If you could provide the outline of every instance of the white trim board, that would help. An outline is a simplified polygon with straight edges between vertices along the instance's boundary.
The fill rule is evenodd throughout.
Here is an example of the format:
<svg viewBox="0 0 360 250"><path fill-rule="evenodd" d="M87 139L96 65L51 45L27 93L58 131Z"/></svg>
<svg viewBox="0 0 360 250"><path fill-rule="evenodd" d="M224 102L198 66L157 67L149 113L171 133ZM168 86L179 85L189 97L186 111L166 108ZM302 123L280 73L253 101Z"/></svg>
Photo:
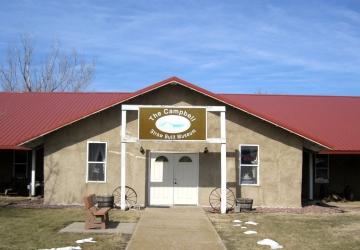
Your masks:
<svg viewBox="0 0 360 250"><path fill-rule="evenodd" d="M107 170L108 150L108 143L103 141L87 141L86 156L86 179L86 183L106 183L107 181ZM97 162L91 161L89 162L89 144L105 144L105 161L103 162ZM88 177L89 163L102 163L104 164L104 181L96 181L88 180Z"/></svg>

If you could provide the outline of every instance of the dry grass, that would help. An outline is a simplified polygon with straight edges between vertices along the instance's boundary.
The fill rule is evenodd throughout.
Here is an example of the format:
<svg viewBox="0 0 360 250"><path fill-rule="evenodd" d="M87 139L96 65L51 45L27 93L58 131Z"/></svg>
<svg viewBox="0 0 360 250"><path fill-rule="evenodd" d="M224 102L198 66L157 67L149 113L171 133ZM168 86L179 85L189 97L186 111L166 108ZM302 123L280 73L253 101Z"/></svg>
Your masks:
<svg viewBox="0 0 360 250"><path fill-rule="evenodd" d="M13 203L15 203L25 200L29 200L29 197L15 196L17 197L9 196L2 196L1 194L0 199L0 207L3 207L9 205Z"/></svg>
<svg viewBox="0 0 360 250"><path fill-rule="evenodd" d="M276 241L287 249L307 250L312 249L320 250L343 249L359 249L360 243L360 212L349 212L341 214L299 214L277 213L255 213L233 214L222 215L218 214L208 214L209 217L223 241L228 249L270 249L269 247L257 245L257 241L268 238ZM251 220L260 223L256 226L246 225L248 229L242 229L239 227L233 227L233 219L238 219L244 222ZM253 235L245 235L243 232L247 230L255 230L259 234Z"/></svg>
<svg viewBox="0 0 360 250"><path fill-rule="evenodd" d="M60 247L69 246L76 246L75 240L92 237L98 242L96 243L86 243L81 245L82 249L125 249L127 243L129 239L129 235L113 234L92 234L58 233L59 230L76 221L84 221L85 212L82 208L41 209L21 208L5 208L0 208L0 238L1 240L0 249L35 249ZM110 215L110 219L115 221L130 222L134 222L138 220L140 215L138 211L127 211L111 210Z"/></svg>

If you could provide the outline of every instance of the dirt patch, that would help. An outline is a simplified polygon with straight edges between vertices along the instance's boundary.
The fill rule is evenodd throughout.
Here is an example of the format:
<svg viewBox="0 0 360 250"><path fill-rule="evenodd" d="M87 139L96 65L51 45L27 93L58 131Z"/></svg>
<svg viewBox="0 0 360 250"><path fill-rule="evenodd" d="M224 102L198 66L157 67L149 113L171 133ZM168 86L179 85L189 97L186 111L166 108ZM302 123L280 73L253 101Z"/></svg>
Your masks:
<svg viewBox="0 0 360 250"><path fill-rule="evenodd" d="M346 212L345 210L337 207L327 207L316 205L310 205L305 207L297 208L265 208L259 207L255 209L255 212L262 213L280 213L301 214L314 214L325 213L329 214L336 213L342 213Z"/></svg>
<svg viewBox="0 0 360 250"><path fill-rule="evenodd" d="M348 210L336 207L326 207L315 205L309 205L311 206L307 206L299 208L278 208L258 207L254 208L250 211L244 211L240 212L245 214L248 213L279 213L300 214L320 214L324 213L327 214L342 213L355 209L348 209ZM213 210L210 208L205 208L205 211L209 213L220 213L217 211ZM229 211L228 210L228 214L235 214L233 210Z"/></svg>
<svg viewBox="0 0 360 250"><path fill-rule="evenodd" d="M315 204L311 204L298 208L281 208L259 207L254 208L250 211L243 211L240 213L277 213L300 214L334 214L350 212L360 212L360 202L331 202L327 203L321 202L316 202ZM211 208L204 208L206 212L211 213L218 213L220 212ZM234 213L234 210L228 211L229 215L230 214Z"/></svg>
<svg viewBox="0 0 360 250"><path fill-rule="evenodd" d="M4 197L0 197L0 207L21 208L69 208L82 207L79 205L48 205L43 203L43 198L41 197L31 197L33 198L25 197L16 197L2 196Z"/></svg>

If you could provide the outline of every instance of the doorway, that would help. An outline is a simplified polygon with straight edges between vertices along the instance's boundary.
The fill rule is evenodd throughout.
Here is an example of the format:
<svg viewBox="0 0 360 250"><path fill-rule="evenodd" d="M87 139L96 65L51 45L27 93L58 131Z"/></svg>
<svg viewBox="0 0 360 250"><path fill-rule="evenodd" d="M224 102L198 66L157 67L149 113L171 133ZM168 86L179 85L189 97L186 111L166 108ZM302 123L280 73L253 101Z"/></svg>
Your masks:
<svg viewBox="0 0 360 250"><path fill-rule="evenodd" d="M149 201L150 205L164 205L168 206L177 205L198 205L198 194L199 172L199 153L165 153L155 152L150 154L149 175Z"/></svg>

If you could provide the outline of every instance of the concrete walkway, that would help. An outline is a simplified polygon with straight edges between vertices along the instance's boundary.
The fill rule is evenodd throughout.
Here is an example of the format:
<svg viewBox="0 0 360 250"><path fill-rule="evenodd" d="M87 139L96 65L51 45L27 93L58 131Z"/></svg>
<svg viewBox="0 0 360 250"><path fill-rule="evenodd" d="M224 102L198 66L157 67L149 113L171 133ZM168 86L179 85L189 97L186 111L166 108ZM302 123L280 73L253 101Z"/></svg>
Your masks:
<svg viewBox="0 0 360 250"><path fill-rule="evenodd" d="M161 250L178 249L224 250L225 248L223 243L202 209L198 207L175 207L173 208L146 208L129 243L127 248L128 250L151 249Z"/></svg>

